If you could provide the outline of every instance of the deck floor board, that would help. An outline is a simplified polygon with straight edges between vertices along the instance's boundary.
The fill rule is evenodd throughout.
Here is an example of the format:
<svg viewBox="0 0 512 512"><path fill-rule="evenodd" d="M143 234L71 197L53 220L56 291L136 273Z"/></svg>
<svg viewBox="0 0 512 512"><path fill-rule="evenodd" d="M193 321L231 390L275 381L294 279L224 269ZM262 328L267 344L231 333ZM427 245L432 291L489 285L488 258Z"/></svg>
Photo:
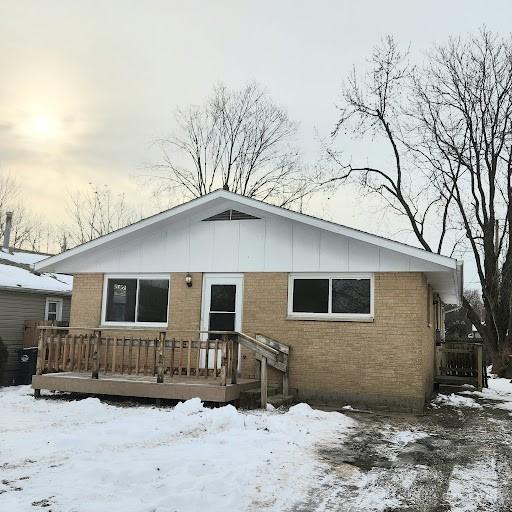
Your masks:
<svg viewBox="0 0 512 512"><path fill-rule="evenodd" d="M218 378L198 378L182 376L165 376L163 383L156 383L156 376L114 374L100 375L98 379L92 379L89 374L76 372L62 372L58 373L49 373L33 376L32 385L33 389L41 389L91 394L141 397L184 400L197 397L204 401L219 402L227 402L238 399L241 391L259 386L259 381L254 379L245 379L239 378L237 384L228 383L223 387Z"/></svg>

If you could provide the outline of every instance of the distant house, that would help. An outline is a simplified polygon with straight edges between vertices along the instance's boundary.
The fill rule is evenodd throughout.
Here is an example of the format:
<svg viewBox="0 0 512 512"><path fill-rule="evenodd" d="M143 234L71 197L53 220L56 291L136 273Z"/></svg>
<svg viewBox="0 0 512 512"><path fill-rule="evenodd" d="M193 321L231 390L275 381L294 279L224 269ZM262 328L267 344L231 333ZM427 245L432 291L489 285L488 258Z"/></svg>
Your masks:
<svg viewBox="0 0 512 512"><path fill-rule="evenodd" d="M275 371L283 372L283 390L294 389L301 400L314 399L337 403L360 402L419 412L433 391L435 340L444 329L442 305L460 303L462 287L462 262L328 221L297 213L223 190L219 190L34 264L37 271L70 273L75 276L71 309L71 328L89 329L90 335L49 341L40 360L40 375L32 381L35 388L182 399L193 396L216 401L236 400L242 387L262 382L262 403L266 400L267 364L271 364L269 380ZM83 379L83 372L93 367L92 379Z"/></svg>
<svg viewBox="0 0 512 512"><path fill-rule="evenodd" d="M72 281L71 276L48 273L37 273L31 270L30 266L39 261L48 257L48 254L38 253L16 249L8 249L8 240L4 240L4 247L0 249L0 385L9 385L14 383L18 367L18 357L17 350L23 347L25 320L53 320L59 322L69 322Z"/></svg>

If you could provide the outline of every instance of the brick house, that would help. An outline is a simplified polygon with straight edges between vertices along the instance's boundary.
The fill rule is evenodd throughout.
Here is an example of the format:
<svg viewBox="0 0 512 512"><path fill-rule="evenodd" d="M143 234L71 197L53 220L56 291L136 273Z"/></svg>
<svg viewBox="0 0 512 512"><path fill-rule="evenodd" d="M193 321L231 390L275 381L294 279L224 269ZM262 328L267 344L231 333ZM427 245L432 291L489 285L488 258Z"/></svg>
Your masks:
<svg viewBox="0 0 512 512"><path fill-rule="evenodd" d="M385 405L394 409L420 411L433 390L435 339L443 336L442 303L459 304L462 288L462 263L450 258L323 220L287 210L222 190L217 191L158 214L36 264L36 270L74 274L70 324L74 328L113 330L124 333L159 331L187 334L193 331L208 339L208 332L238 332L250 339L260 333L286 346L287 378L300 399ZM237 373L241 378L259 378L256 360L262 361L262 352L248 350L245 337L236 357ZM188 371L181 368L183 344L180 349L180 369L175 373L173 363L165 363L163 373L170 368L170 377L194 374L190 368L191 348L188 349ZM201 345L198 345L198 366L195 375L201 375ZM114 369L105 351L105 373ZM270 368L269 379L275 378L274 369ZM210 344L202 352L210 354Z"/></svg>

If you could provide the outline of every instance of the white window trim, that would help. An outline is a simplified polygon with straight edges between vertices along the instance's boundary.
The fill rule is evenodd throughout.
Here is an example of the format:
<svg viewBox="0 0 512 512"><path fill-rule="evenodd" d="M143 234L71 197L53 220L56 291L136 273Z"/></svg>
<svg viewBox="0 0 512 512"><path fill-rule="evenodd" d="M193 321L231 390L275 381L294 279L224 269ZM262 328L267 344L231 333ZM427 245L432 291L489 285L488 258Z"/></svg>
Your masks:
<svg viewBox="0 0 512 512"><path fill-rule="evenodd" d="M369 273L293 273L289 274L288 287L288 319L295 320L314 320L372 322L374 319L374 274ZM370 279L370 314L338 313L315 313L293 312L293 283L294 279L329 279L329 281L333 279ZM332 305L332 286L331 281L329 285L328 310L331 311Z"/></svg>
<svg viewBox="0 0 512 512"><path fill-rule="evenodd" d="M170 274L153 274L149 273L139 274L126 274L110 273L104 275L101 314L101 325L107 327L141 327L164 328L168 327L170 304L171 276ZM149 279L162 280L167 280L169 283L168 289L167 322L163 323L159 322L124 322L108 321L105 319L107 306L108 282L109 279L137 279L137 283L135 309L135 318L137 318L138 311L139 289L139 280Z"/></svg>
<svg viewBox="0 0 512 512"><path fill-rule="evenodd" d="M55 321L62 321L63 304L63 300L62 298L54 297L46 297L45 310L45 320L50 320L48 319L49 311L49 304L53 302L57 303L56 313L56 317Z"/></svg>

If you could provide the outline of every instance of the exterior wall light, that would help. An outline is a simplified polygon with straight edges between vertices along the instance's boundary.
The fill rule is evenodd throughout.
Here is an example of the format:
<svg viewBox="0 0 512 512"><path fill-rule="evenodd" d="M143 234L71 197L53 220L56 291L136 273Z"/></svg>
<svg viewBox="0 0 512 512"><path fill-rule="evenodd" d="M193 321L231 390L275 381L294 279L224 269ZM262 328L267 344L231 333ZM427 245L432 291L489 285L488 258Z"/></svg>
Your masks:
<svg viewBox="0 0 512 512"><path fill-rule="evenodd" d="M192 287L192 277L190 273L187 273L185 277L185 281L187 285L188 288Z"/></svg>

